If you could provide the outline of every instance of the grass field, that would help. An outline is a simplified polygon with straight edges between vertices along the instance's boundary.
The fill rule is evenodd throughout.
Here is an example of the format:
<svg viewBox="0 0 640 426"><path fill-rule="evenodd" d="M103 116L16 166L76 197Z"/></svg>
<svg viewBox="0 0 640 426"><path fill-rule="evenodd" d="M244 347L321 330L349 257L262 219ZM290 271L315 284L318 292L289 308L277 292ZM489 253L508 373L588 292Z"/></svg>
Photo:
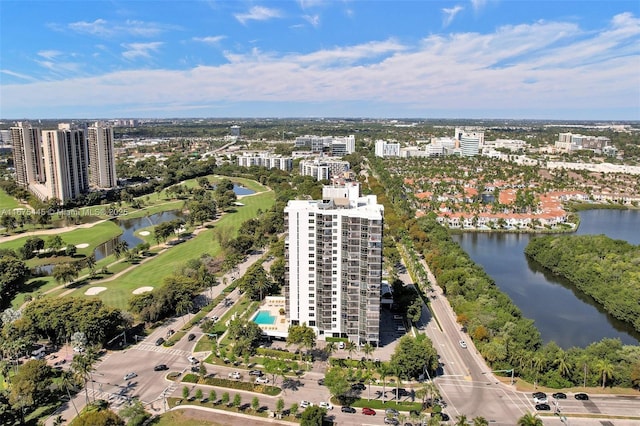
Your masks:
<svg viewBox="0 0 640 426"><path fill-rule="evenodd" d="M218 423L202 419L207 413L199 413L191 411L187 412L180 410L176 411L171 411L164 414L157 419L149 423L154 426L222 426L222 423ZM191 417L187 414L193 414L197 417Z"/></svg>
<svg viewBox="0 0 640 426"><path fill-rule="evenodd" d="M61 236L65 244L71 244L75 245L83 243L90 244L87 248L78 249L77 253L87 255L92 253L97 246L116 237L123 232L118 225L110 221L105 221L88 228L77 229L67 232L56 234ZM26 236L11 241L3 242L1 247L16 250L23 246L27 239L33 236ZM46 242L51 235L42 234L38 236Z"/></svg>
<svg viewBox="0 0 640 426"><path fill-rule="evenodd" d="M4 191L0 189L0 211L7 210L24 207L20 205L20 204L16 199L8 194Z"/></svg>
<svg viewBox="0 0 640 426"><path fill-rule="evenodd" d="M209 229L202 232L196 237L182 244L173 247L163 253L159 254L153 259L140 265L116 280L108 282L95 284L108 288L98 296L107 304L124 310L134 289L144 286L158 287L162 282L163 278L171 274L185 263L188 259L197 258L205 252L215 257L220 251L219 245L213 236L215 227L230 227L235 233L243 222L255 216L259 209L266 210L271 206L274 201L273 191L246 197L242 201L244 206L237 207L236 212L226 214L215 224L214 229ZM73 296L82 296L86 290L85 285L72 293Z"/></svg>

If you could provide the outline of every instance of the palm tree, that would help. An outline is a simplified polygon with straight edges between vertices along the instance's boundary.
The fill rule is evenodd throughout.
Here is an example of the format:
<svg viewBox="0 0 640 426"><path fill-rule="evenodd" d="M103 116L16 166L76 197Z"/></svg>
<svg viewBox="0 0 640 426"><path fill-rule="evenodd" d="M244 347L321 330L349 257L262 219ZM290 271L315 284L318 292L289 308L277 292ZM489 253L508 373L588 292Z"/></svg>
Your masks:
<svg viewBox="0 0 640 426"><path fill-rule="evenodd" d="M466 426L468 421L467 417L464 415L462 414L456 417L457 421L456 420L455 426Z"/></svg>
<svg viewBox="0 0 640 426"><path fill-rule="evenodd" d="M488 420L483 417L480 416L473 419L473 425L476 426L488 426L489 424Z"/></svg>
<svg viewBox="0 0 640 426"><path fill-rule="evenodd" d="M88 269L89 267L90 272L90 276L95 276L96 270L96 261L95 257L92 253L91 255L87 256L85 260L85 264Z"/></svg>
<svg viewBox="0 0 640 426"><path fill-rule="evenodd" d="M373 353L375 349L374 346L368 342L362 347L362 351L369 360L369 356Z"/></svg>
<svg viewBox="0 0 640 426"><path fill-rule="evenodd" d="M543 421L535 414L531 413L527 413L518 419L518 421L517 426L543 426Z"/></svg>
<svg viewBox="0 0 640 426"><path fill-rule="evenodd" d="M382 400L383 404L385 402L386 392L386 377L391 373L390 369L388 365L384 363L381 363L377 370L383 382L383 389Z"/></svg>
<svg viewBox="0 0 640 426"><path fill-rule="evenodd" d="M348 341L345 346L345 350L348 352L349 356L349 358L351 358L353 353L357 351L357 346L354 342L350 341Z"/></svg>
<svg viewBox="0 0 640 426"><path fill-rule="evenodd" d="M87 383L91 375L91 371L93 371L92 360L87 354L76 354L73 358L71 365L71 369L77 378L81 379L84 383L86 404L89 404L89 400L88 393Z"/></svg>
<svg viewBox="0 0 640 426"><path fill-rule="evenodd" d="M72 398L70 393L69 388L73 384L71 380L71 374L67 373L63 373L61 379L61 386L64 386L65 389L70 402L71 402L73 406L77 416L79 415L79 412Z"/></svg>
<svg viewBox="0 0 640 426"><path fill-rule="evenodd" d="M564 377L569 374L570 370L570 364L567 353L562 350L558 352L556 359L555 358L554 362L561 376Z"/></svg>
<svg viewBox="0 0 640 426"><path fill-rule="evenodd" d="M611 362L605 359L598 359L595 366L599 374L602 378L602 387L605 388L606 383L607 379L613 377L613 372L614 368Z"/></svg>

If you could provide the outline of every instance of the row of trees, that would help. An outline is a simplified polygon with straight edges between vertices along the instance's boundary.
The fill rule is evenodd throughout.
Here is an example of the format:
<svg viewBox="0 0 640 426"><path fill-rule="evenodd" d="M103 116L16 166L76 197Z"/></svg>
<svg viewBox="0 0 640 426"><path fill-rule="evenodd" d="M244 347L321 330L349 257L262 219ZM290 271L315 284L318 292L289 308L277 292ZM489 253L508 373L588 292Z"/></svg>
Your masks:
<svg viewBox="0 0 640 426"><path fill-rule="evenodd" d="M174 274L164 278L161 286L150 292L134 295L130 298L128 303L129 311L139 316L143 321L151 323L167 318L176 314L183 315L189 312L193 307L193 298L203 289L203 285L197 279L183 275Z"/></svg>
<svg viewBox="0 0 640 426"><path fill-rule="evenodd" d="M579 289L593 298L604 307L606 311L616 318L631 325L640 333L640 246L635 246L621 240L614 240L603 235L585 235L560 237L550 236L532 239L525 249L525 254L552 272L567 279Z"/></svg>

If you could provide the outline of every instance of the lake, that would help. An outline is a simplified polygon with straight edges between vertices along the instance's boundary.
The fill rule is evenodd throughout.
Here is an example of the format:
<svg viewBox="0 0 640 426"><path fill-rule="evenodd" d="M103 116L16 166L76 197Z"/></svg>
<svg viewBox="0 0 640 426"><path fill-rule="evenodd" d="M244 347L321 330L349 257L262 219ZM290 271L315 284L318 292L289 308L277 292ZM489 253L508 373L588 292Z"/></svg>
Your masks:
<svg viewBox="0 0 640 426"><path fill-rule="evenodd" d="M478 262L493 279L501 290L506 293L521 310L525 317L533 319L545 342L553 341L565 349L574 346L584 347L603 338L619 338L624 344L639 344L640 336L632 327L622 323L604 312L593 299L578 290L568 282L553 276L536 263L528 260L524 254L524 248L535 235L527 234L492 233L465 233L452 236L477 264ZM625 240L634 245L640 244L640 210L606 210L580 211L581 224L577 232L571 235L604 234L612 238Z"/></svg>

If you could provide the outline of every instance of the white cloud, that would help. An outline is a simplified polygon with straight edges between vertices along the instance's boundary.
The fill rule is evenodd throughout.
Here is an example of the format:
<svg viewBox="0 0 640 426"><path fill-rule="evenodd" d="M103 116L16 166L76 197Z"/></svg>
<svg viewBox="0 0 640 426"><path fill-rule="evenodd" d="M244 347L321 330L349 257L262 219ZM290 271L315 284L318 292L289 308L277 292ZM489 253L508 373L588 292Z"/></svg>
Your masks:
<svg viewBox="0 0 640 426"><path fill-rule="evenodd" d="M473 7L473 9L477 11L485 6L488 0L471 0L471 3Z"/></svg>
<svg viewBox="0 0 640 426"><path fill-rule="evenodd" d="M193 37L193 41L201 42L207 44L217 45L221 41L226 38L226 36L220 35L216 36L198 37Z"/></svg>
<svg viewBox="0 0 640 426"><path fill-rule="evenodd" d="M11 71L11 70L4 69L0 69L0 73L2 73L8 75L25 80L32 81L37 81L37 79L28 75L23 74Z"/></svg>
<svg viewBox="0 0 640 426"><path fill-rule="evenodd" d="M108 38L125 35L127 36L154 37L159 35L167 31L180 29L179 26L134 20L128 20L122 23L112 22L102 19L97 19L92 22L82 21L74 22L67 25L67 29L83 34L89 34L97 37ZM50 26L55 29L60 29L59 24Z"/></svg>
<svg viewBox="0 0 640 426"><path fill-rule="evenodd" d="M140 57L149 58L152 52L155 52L165 43L161 42L150 42L148 43L124 43L120 45L126 49L123 53L122 51L122 56L129 60L135 59Z"/></svg>
<svg viewBox="0 0 640 426"><path fill-rule="evenodd" d="M275 18L280 18L282 15L280 11L276 9L269 8L261 6L254 6L247 13L239 14L234 15L237 20L242 24L246 24L246 22L251 20L264 21L269 20Z"/></svg>
<svg viewBox="0 0 640 426"><path fill-rule="evenodd" d="M37 54L43 58L51 60L63 54L62 53L62 52L55 50L42 50L44 51L39 51Z"/></svg>
<svg viewBox="0 0 640 426"><path fill-rule="evenodd" d="M304 15L303 18L308 22L315 28L317 28L320 24L320 16L316 14L317 15Z"/></svg>
<svg viewBox="0 0 640 426"><path fill-rule="evenodd" d="M0 86L0 94L5 112L28 111L35 105L69 106L87 102L77 109L87 112L108 106L119 108L124 98L138 110L152 110L159 105L171 105L175 109L214 105L221 106L242 101L256 104L268 102L286 105L295 116L295 106L309 103L343 105L353 102L422 111L437 108L455 111L463 107L479 111L494 110L514 111L536 109L542 114L559 107L569 110L580 110L589 107L603 110L640 109L640 78L638 67L640 56L640 31L637 18L629 14L614 16L607 27L587 32L574 23L541 21L530 24L503 26L488 34L458 32L453 34L429 36L414 46L391 39L302 53L263 52L257 49L247 54L224 53L228 63L216 66L200 66L183 70L136 70L112 72L100 76L66 78L62 80ZM162 42L124 44L130 58L144 57L161 48ZM354 110L353 115L363 114Z"/></svg>
<svg viewBox="0 0 640 426"><path fill-rule="evenodd" d="M449 26L454 19L456 15L464 9L464 7L459 5L454 6L456 7L450 8L443 8L442 11L444 15L443 18L443 26L445 27Z"/></svg>

